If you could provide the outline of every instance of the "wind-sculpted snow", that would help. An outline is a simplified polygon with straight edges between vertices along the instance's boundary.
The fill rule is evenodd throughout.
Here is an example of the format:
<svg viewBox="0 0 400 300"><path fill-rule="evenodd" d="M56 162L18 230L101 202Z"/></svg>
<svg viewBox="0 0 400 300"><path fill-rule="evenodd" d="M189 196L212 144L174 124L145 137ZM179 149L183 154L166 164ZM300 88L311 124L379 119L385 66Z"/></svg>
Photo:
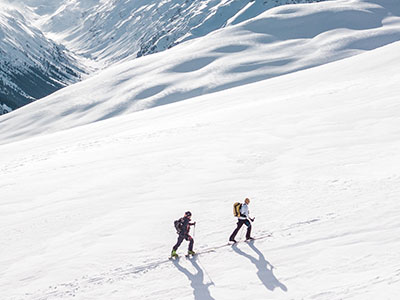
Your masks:
<svg viewBox="0 0 400 300"><path fill-rule="evenodd" d="M4 102L9 106L16 108L48 95L62 87L78 81L84 70L90 72L121 60L132 55L137 57L165 50L183 41L201 36L220 28L255 16L272 7L288 3L298 3L319 1L321 0L294 0L264 1L232 0L180 1L175 0L161 1L136 1L131 0L117 1L82 0L78 1L62 0L49 1L45 0L2 0L0 4L3 17L0 23L1 55L0 79L2 83L0 94L0 103ZM55 44L47 38L55 39L60 45ZM79 59L79 64L71 55Z"/></svg>
<svg viewBox="0 0 400 300"><path fill-rule="evenodd" d="M400 12L395 0L378 1L370 0L332 1L310 4L283 6L272 9L251 20L219 30L201 38L184 43L166 51L137 59L131 59L115 65L82 82L66 88L36 103L2 118L0 129L0 134L2 143L34 135L41 132L52 132L106 119L141 110L175 102L279 76L324 64L380 47L400 39ZM29 129L24 124L30 124ZM268 98L268 91L264 97Z"/></svg>
<svg viewBox="0 0 400 300"><path fill-rule="evenodd" d="M79 67L79 63L69 55L67 51L60 46L49 40L37 29L29 24L27 20L20 11L13 7L6 5L0 3L0 88L0 102L14 109L20 107L37 99L44 97L65 86L79 81L84 71Z"/></svg>
<svg viewBox="0 0 400 300"><path fill-rule="evenodd" d="M204 0L200 1L178 0L132 0L110 1L89 0L71 1L55 1L56 5L51 10L47 4L48 0L34 0L26 3L41 15L39 23L43 31L50 33L52 37L75 52L90 58L108 63L115 62L132 55L139 57L145 55L166 50L184 41L199 37L231 24L235 24L252 18L273 7L289 3L298 3L317 2L322 0L258 0L254 1L244 0Z"/></svg>

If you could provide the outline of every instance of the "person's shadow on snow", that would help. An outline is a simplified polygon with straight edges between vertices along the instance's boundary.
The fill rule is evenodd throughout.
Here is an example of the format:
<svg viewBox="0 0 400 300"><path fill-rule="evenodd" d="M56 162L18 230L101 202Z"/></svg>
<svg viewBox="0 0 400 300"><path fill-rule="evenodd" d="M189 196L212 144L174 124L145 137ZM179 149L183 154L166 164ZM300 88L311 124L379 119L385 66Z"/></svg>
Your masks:
<svg viewBox="0 0 400 300"><path fill-rule="evenodd" d="M173 262L176 268L180 271L187 276L191 283L191 287L193 288L194 300L216 300L210 295L209 286L214 285L214 282L204 284L204 272L196 261L196 257L189 259L196 270L196 273L192 273L190 272L179 264L179 260L174 260Z"/></svg>
<svg viewBox="0 0 400 300"><path fill-rule="evenodd" d="M235 252L249 259L258 269L257 274L260 280L267 289L272 291L278 287L282 290L286 292L288 290L286 286L277 279L273 273L273 267L265 258L261 251L254 246L254 241L250 241L248 244L253 251L258 255L258 259L244 252L238 248L236 244L233 245L232 248Z"/></svg>

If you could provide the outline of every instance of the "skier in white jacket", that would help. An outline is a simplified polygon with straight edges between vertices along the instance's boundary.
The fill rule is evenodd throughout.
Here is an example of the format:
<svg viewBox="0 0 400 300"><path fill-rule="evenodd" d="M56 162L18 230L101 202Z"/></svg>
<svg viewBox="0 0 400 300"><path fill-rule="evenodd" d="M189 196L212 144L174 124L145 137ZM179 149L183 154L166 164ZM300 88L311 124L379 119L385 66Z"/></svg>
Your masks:
<svg viewBox="0 0 400 300"><path fill-rule="evenodd" d="M247 227L246 240L252 240L255 238L251 237L251 229L252 227L250 221L254 222L254 218L250 218L248 206L250 202L250 198L246 198L240 209L240 214L238 217L237 227L230 236L229 241L237 243L236 242L235 237L244 223Z"/></svg>

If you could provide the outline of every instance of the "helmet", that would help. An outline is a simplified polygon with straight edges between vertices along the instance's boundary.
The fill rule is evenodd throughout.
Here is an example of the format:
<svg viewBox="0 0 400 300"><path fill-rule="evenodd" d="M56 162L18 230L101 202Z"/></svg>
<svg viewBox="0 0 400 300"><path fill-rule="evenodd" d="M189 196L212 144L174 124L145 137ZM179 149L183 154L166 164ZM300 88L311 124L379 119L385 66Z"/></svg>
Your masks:
<svg viewBox="0 0 400 300"><path fill-rule="evenodd" d="M185 212L185 216L191 216L192 215L190 211L186 211L188 212Z"/></svg>

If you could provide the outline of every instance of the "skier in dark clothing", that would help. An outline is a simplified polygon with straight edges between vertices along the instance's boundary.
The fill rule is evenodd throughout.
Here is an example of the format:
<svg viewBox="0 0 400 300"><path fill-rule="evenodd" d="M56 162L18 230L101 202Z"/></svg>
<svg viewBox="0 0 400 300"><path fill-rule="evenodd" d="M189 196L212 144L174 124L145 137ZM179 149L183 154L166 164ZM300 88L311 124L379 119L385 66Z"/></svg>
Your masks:
<svg viewBox="0 0 400 300"><path fill-rule="evenodd" d="M193 246L194 242L193 238L189 235L190 227L191 226L196 224L196 222L191 223L191 215L192 215L190 211L187 211L183 217L176 221L175 220L177 231L178 235L179 234L177 242L174 246L171 253L171 257L176 257L178 256L176 252L178 248L184 240L190 241L189 242L188 251L188 255L194 255L195 253L193 250Z"/></svg>
<svg viewBox="0 0 400 300"><path fill-rule="evenodd" d="M236 243L237 242L235 239L236 236L242 226L245 225L247 226L246 240L252 240L255 238L251 237L251 231L252 227L250 221L253 222L255 218L251 218L250 219L248 206L250 202L250 198L246 198L244 203L241 206L240 210L240 214L238 217L237 227L230 236L229 241Z"/></svg>

